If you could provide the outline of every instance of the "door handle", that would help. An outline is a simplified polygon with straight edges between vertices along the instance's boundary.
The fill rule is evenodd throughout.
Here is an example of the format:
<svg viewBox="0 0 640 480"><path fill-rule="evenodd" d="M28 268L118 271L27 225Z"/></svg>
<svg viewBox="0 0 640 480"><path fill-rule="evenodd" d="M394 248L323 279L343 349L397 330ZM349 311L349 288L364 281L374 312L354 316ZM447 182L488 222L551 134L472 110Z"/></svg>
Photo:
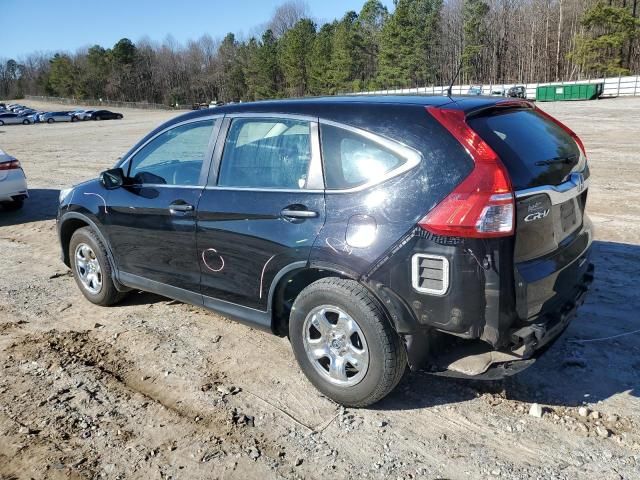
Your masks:
<svg viewBox="0 0 640 480"><path fill-rule="evenodd" d="M281 211L282 216L292 218L297 218L301 219L314 218L318 216L318 212L307 210L295 210L286 208Z"/></svg>
<svg viewBox="0 0 640 480"><path fill-rule="evenodd" d="M169 209L172 214L178 212L183 213L190 212L194 210L194 206L185 202L175 202L177 203L172 203L169 207Z"/></svg>

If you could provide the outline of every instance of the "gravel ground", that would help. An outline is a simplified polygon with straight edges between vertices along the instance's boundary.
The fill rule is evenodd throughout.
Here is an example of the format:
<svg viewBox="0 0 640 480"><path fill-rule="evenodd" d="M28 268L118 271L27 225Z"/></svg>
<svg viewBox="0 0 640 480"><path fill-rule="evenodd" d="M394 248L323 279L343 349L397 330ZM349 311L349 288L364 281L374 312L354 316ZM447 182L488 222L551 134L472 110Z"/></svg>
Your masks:
<svg viewBox="0 0 640 480"><path fill-rule="evenodd" d="M515 377L497 382L450 380L416 372L407 376L394 393L371 409L345 410L320 395L299 372L286 339L273 337L198 308L146 293L132 294L122 305L108 309L94 306L85 301L59 257L54 218L59 188L96 176L145 133L175 113L123 109L125 120L68 124L0 127L0 147L23 161L32 195L21 212L0 212L0 479L45 478L184 478L489 479L640 479L640 333L623 335L640 329L640 294L637 288L640 270L640 99L616 99L593 102L547 104L543 107L577 131L587 145L592 174L588 211L596 226L596 280L589 299L565 334L536 364Z"/></svg>

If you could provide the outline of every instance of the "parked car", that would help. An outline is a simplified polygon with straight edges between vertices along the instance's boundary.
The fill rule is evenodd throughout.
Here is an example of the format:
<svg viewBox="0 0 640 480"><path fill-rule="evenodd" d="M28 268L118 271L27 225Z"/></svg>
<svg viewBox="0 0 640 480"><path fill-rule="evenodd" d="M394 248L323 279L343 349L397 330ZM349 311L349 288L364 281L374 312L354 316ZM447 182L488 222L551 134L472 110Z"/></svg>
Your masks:
<svg viewBox="0 0 640 480"><path fill-rule="evenodd" d="M123 115L120 113L113 112L106 110L98 110L91 113L89 119L94 120L103 120L122 119Z"/></svg>
<svg viewBox="0 0 640 480"><path fill-rule="evenodd" d="M28 118L20 116L14 113L0 113L0 126L11 124L27 124L31 123Z"/></svg>
<svg viewBox="0 0 640 480"><path fill-rule="evenodd" d="M28 119L32 122L30 123L39 123L40 121L40 117L42 114L43 116L45 112L41 112L37 111L28 115Z"/></svg>
<svg viewBox="0 0 640 480"><path fill-rule="evenodd" d="M82 120L82 121L90 119L91 114L95 111L93 110L81 110L83 111L74 112L73 117L77 120Z"/></svg>
<svg viewBox="0 0 640 480"><path fill-rule="evenodd" d="M482 89L481 87L473 86L471 87L470 87L467 93L467 95L473 95L478 96L482 95Z"/></svg>
<svg viewBox="0 0 640 480"><path fill-rule="evenodd" d="M526 99L526 88L523 86L513 86L508 90L507 95L507 96L515 98L519 98Z"/></svg>
<svg viewBox="0 0 640 480"><path fill-rule="evenodd" d="M20 162L0 149L0 205L6 210L13 210L21 208L25 199L28 198L28 193L26 177L21 167Z"/></svg>
<svg viewBox="0 0 640 480"><path fill-rule="evenodd" d="M502 87L493 87L491 90L491 96L505 96L505 89Z"/></svg>
<svg viewBox="0 0 640 480"><path fill-rule="evenodd" d="M591 255L592 225L584 212L590 175L582 142L571 130L530 103L493 98L401 96L361 97L354 96L248 103L191 112L168 121L144 137L115 166L97 178L61 192L57 225L64 263L71 268L79 289L89 301L102 306L117 304L129 290L144 290L205 307L290 339L295 357L306 376L323 394L346 406L364 406L378 401L396 386L408 366L448 375L493 378L517 372L533 362L569 323L593 278Z"/></svg>
<svg viewBox="0 0 640 480"><path fill-rule="evenodd" d="M57 112L48 112L39 118L41 122L51 123L60 122L71 122L72 118L71 112L65 111L61 111Z"/></svg>

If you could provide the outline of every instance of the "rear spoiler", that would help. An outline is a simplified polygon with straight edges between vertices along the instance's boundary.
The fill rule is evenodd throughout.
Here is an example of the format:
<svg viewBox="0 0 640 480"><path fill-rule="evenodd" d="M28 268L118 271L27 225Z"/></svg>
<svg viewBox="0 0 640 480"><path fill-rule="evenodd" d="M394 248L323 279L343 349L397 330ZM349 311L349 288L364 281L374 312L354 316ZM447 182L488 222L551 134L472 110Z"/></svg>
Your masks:
<svg viewBox="0 0 640 480"><path fill-rule="evenodd" d="M508 100L502 100L492 104L484 105L480 107L466 112L466 117L469 118L477 116L486 115L496 111L500 111L510 109L536 109L536 106L532 102L522 99L510 99Z"/></svg>

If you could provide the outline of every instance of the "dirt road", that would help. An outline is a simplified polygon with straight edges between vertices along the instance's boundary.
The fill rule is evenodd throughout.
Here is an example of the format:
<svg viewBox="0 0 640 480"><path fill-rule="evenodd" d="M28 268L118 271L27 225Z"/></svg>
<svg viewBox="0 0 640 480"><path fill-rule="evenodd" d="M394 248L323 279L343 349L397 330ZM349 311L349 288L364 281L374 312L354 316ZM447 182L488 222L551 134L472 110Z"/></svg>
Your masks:
<svg viewBox="0 0 640 480"><path fill-rule="evenodd" d="M94 176L109 166L141 136L174 113L124 110L125 120L68 124L0 127L0 147L23 162L32 194L21 213L0 212L0 479L45 478L182 478L491 479L640 479L640 334L623 334L640 329L640 112L640 98L591 102L552 104L543 106L577 131L587 145L593 177L587 208L596 226L596 279L591 296L565 334L537 364L515 377L501 382L477 382L436 378L423 373L409 374L392 395L371 409L344 410L320 395L299 372L286 339L269 336L203 310L145 293L132 294L123 304L105 310L85 301L59 257L54 218L59 189ZM543 406L542 419L528 415L533 402Z"/></svg>

